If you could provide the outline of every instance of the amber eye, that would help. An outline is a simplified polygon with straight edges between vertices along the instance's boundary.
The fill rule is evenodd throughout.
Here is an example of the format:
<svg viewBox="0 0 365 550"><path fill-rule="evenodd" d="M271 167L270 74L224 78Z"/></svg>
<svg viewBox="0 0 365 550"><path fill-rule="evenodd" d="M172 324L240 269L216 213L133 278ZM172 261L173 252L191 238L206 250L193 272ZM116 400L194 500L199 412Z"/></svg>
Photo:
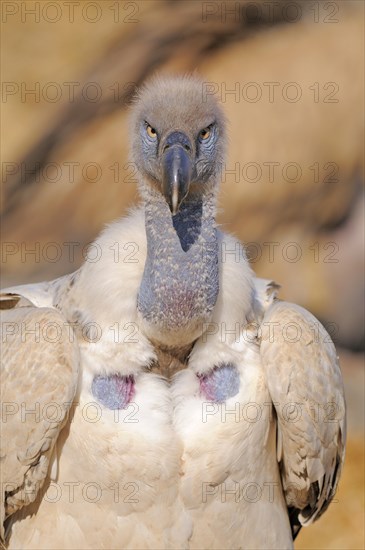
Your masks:
<svg viewBox="0 0 365 550"><path fill-rule="evenodd" d="M200 131L199 136L202 140L205 140L209 138L211 131L209 127L206 127Z"/></svg>
<svg viewBox="0 0 365 550"><path fill-rule="evenodd" d="M155 129L153 128L148 124L147 125L147 134L153 139L155 139L157 137L157 133Z"/></svg>

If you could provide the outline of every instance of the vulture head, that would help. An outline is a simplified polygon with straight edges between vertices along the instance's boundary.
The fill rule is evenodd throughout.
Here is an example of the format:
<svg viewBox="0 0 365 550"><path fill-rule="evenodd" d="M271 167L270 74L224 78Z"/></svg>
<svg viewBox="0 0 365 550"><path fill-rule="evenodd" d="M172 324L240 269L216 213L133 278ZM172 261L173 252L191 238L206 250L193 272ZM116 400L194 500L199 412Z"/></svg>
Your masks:
<svg viewBox="0 0 365 550"><path fill-rule="evenodd" d="M145 191L161 193L164 197L174 217L183 202L189 197L196 201L203 193L215 190L223 161L225 149L225 119L219 104L213 96L205 94L202 80L194 76L164 77L160 76L152 79L141 90L135 103L132 115L132 159L142 177L141 194L145 197Z"/></svg>

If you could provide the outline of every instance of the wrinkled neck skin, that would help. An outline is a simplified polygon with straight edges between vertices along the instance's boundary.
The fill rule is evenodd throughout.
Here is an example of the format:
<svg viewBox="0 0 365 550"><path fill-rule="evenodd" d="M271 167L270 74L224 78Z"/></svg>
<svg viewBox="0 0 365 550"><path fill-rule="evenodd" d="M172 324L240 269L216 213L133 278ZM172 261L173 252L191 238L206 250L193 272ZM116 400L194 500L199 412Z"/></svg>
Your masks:
<svg viewBox="0 0 365 550"><path fill-rule="evenodd" d="M173 217L163 196L152 189L144 190L145 210L145 220L147 240L147 258L138 296L137 306L142 329L148 338L161 347L180 349L193 343L205 330L205 326L211 319L219 290L218 245L215 217L216 207L216 195L209 191L198 199L187 199L181 204L179 212Z"/></svg>

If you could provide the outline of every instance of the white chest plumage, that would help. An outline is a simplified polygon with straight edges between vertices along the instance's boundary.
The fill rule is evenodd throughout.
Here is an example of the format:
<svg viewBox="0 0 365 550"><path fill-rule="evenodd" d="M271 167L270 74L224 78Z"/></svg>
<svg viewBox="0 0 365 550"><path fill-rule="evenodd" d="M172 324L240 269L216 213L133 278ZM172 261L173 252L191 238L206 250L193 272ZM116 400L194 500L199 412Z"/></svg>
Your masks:
<svg viewBox="0 0 365 550"><path fill-rule="evenodd" d="M59 459L57 476L51 481L36 516L29 519L28 531L39 548L43 538L42 531L48 529L46 518L54 506L58 506L57 521L52 527L57 541L71 522L73 533L69 547L99 548L108 541L108 547L131 548L203 548L206 543L212 548L250 548L250 521L265 513L266 508L281 501L282 520L287 514L281 493L281 486L274 452L274 433L271 425L271 404L255 349L252 345L241 364L237 365L240 385L238 394L221 403L208 401L201 395L198 376L191 370L180 371L170 386L160 376L150 373L142 373L136 378L134 398L125 409L110 410L97 401L91 392L91 375L85 374L82 384L83 388L73 412L69 433L62 434L56 446ZM291 541L289 522L286 537L276 540L274 520L271 530L262 530L261 547L290 547ZM28 520L15 525L12 539L13 549L17 543L17 533L22 541ZM92 517L96 510L103 512L103 525L93 523ZM257 530L251 535L253 546L261 538ZM138 515L138 529L135 524Z"/></svg>

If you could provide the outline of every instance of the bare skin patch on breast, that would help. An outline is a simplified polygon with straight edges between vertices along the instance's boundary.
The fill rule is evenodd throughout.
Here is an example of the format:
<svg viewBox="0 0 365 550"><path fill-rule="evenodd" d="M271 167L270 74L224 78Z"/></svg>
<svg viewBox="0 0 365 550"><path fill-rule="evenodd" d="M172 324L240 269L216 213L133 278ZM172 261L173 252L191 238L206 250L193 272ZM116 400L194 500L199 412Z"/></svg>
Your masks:
<svg viewBox="0 0 365 550"><path fill-rule="evenodd" d="M198 376L200 384L200 394L205 399L217 403L222 403L228 399L238 394L240 387L240 375L235 365L231 363L222 364L215 367L209 372Z"/></svg>
<svg viewBox="0 0 365 550"><path fill-rule="evenodd" d="M91 389L92 393L99 403L100 403L107 408L113 410L127 408L133 397L135 392L134 386L135 382L133 376L122 376L118 374L107 376L95 376L92 383Z"/></svg>

